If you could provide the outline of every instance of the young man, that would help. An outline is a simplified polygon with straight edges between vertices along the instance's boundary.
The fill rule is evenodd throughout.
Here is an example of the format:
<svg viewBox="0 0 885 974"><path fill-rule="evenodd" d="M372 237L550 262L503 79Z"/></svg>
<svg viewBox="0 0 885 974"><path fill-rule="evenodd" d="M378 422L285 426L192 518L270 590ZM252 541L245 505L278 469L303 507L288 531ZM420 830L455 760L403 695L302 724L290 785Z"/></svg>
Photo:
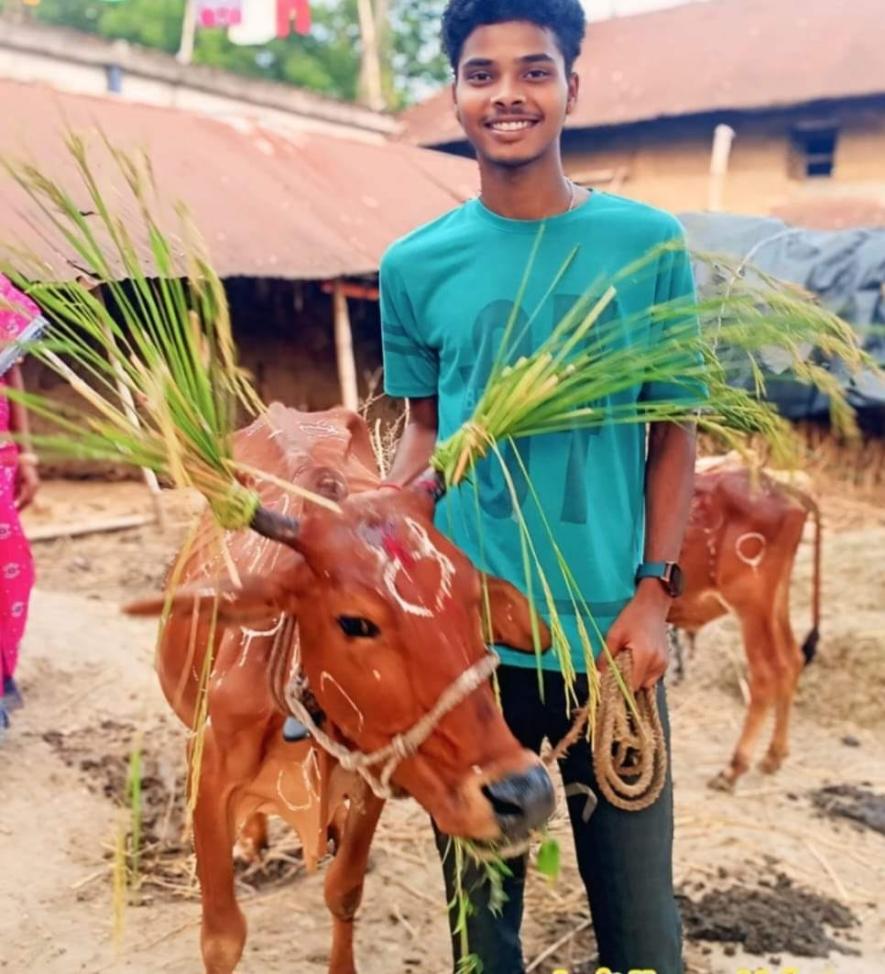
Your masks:
<svg viewBox="0 0 885 974"><path fill-rule="evenodd" d="M617 295L603 324L610 330L621 324L625 341L667 341L649 321L649 307L693 295L692 271L684 250L659 247L682 236L678 223L669 215L606 193L581 189L564 177L560 146L561 131L578 98L579 80L573 71L586 28L580 0L450 0L443 22L444 41L455 72L454 109L479 159L481 195L394 244L383 261L381 276L386 392L410 400L410 416L389 481L402 486L424 471L437 439L447 437L468 418L486 383L542 224L544 232L516 320L514 357L536 348L584 291L639 262L640 268L618 278ZM656 688L666 727L662 682L667 662L666 617L692 492L695 449L693 430L657 423L649 432L634 423L525 439L517 445L552 530L612 651L633 650L635 687ZM589 748L581 741L561 763L580 871L588 894L602 966L618 971L649 968L659 974L681 974L681 930L672 887L672 786L645 812L621 812L601 798L593 811L596 788ZM478 467L479 526L473 488L452 492L439 504L438 525L483 568L525 589L524 564L509 494L494 459ZM504 714L522 744L538 751L545 737L557 743L568 730L563 681L553 654L545 655L542 699L534 659L501 649L500 688ZM513 861L502 915L487 909L484 884L468 880L476 909L468 924L469 949L481 959L483 974L519 974L525 969L519 939L526 862ZM587 694L586 669L568 596L518 465L509 466L571 640L580 693ZM618 399L619 404L678 396L681 388L650 383ZM453 895L451 857L443 857L449 896ZM577 245L577 255L551 291L566 258ZM660 255L643 268L640 258L657 248Z"/></svg>

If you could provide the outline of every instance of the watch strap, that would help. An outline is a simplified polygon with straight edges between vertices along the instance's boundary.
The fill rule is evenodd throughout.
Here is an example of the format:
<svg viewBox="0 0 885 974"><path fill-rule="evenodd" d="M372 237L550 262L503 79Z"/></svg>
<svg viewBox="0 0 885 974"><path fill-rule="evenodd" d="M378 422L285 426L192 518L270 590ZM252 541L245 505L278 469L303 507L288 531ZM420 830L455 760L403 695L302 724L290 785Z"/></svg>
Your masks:
<svg viewBox="0 0 885 974"><path fill-rule="evenodd" d="M672 563L663 561L656 562L645 562L641 564L637 570L636 577L636 581L646 578L653 578L664 579L668 576L668 571Z"/></svg>

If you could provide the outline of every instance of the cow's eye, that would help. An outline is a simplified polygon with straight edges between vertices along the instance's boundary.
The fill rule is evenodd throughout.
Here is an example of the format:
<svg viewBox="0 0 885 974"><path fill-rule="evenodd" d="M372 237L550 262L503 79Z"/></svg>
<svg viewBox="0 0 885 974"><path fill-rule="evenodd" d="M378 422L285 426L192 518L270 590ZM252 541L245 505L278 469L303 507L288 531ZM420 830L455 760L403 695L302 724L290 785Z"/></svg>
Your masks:
<svg viewBox="0 0 885 974"><path fill-rule="evenodd" d="M339 626L344 634L351 638L361 638L365 639L377 637L380 633L380 629L371 621L362 617L340 616L337 620Z"/></svg>

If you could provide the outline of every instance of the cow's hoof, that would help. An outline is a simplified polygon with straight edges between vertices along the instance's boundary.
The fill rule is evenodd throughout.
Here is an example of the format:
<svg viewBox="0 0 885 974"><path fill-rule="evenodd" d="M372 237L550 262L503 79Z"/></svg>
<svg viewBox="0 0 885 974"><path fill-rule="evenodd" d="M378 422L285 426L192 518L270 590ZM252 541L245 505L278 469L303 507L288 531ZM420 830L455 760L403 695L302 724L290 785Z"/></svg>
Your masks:
<svg viewBox="0 0 885 974"><path fill-rule="evenodd" d="M708 787L713 790L729 793L733 792L735 787L735 781L728 776L726 772L721 772L708 781Z"/></svg>
<svg viewBox="0 0 885 974"><path fill-rule="evenodd" d="M766 774L774 774L781 768L783 760L780 756L767 754L759 764L759 770Z"/></svg>

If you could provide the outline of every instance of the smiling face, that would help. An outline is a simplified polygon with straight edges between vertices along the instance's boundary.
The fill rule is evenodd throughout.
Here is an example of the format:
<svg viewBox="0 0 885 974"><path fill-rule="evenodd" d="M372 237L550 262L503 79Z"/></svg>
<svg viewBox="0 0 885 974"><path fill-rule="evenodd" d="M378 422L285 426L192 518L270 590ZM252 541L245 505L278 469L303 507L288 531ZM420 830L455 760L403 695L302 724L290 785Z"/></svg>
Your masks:
<svg viewBox="0 0 885 974"><path fill-rule="evenodd" d="M482 161L506 168L522 167L559 152L559 140L568 114L573 110L578 90L578 76L568 73L564 57L551 30L523 21L513 21L478 27L466 40L458 67L454 90L456 111L466 135Z"/></svg>

